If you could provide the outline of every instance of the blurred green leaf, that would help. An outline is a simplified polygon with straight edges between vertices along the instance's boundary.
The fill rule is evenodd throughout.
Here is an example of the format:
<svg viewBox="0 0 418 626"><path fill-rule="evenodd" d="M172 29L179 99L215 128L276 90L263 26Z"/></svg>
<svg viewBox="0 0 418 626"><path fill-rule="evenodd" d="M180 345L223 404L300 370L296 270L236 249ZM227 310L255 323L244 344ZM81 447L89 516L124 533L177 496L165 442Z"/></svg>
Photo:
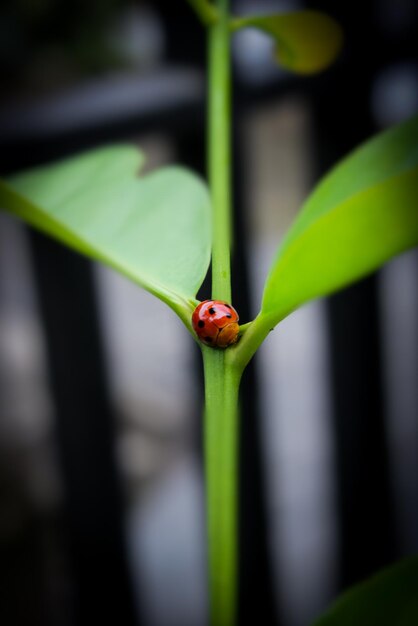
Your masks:
<svg viewBox="0 0 418 626"><path fill-rule="evenodd" d="M414 557L399 563L379 573L370 579L352 588L342 595L323 616L316 621L313 626L412 626L418 624L418 558Z"/></svg>
<svg viewBox="0 0 418 626"><path fill-rule="evenodd" d="M326 69L336 58L341 50L343 37L341 28L337 22L327 15L314 11L308 10L283 14L263 16L251 16L236 19L232 21L232 27L234 31L242 28L253 27L264 31L274 38L276 42L276 58L279 64L290 71L303 74L312 74Z"/></svg>
<svg viewBox="0 0 418 626"><path fill-rule="evenodd" d="M205 184L191 172L178 167L166 167L141 177L137 174L143 163L144 157L134 146L115 146L96 150L49 165L18 174L0 185L0 206L42 231L83 254L106 263L127 276L171 306L188 324L194 297L203 280L209 266L211 238L209 197Z"/></svg>
<svg viewBox="0 0 418 626"><path fill-rule="evenodd" d="M273 325L303 303L311 299L328 294L370 273L395 255L418 244L418 116L379 135L356 150L329 173L312 193L280 247L265 285L261 314L269 317Z"/></svg>

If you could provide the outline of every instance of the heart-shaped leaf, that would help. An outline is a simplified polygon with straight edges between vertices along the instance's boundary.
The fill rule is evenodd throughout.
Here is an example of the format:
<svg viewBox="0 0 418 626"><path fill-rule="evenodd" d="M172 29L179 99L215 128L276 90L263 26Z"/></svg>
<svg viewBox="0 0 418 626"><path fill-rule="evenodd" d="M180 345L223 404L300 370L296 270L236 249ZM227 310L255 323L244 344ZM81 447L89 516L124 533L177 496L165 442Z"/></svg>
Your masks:
<svg viewBox="0 0 418 626"><path fill-rule="evenodd" d="M384 570L368 580L354 587L342 595L326 613L314 623L314 626L351 626L355 625L376 626L410 626L418 624L418 557L413 557Z"/></svg>
<svg viewBox="0 0 418 626"><path fill-rule="evenodd" d="M115 268L170 305L189 326L190 310L194 305L194 297L207 271L210 258L211 235L209 194L204 183L192 173L179 167L166 167L138 178L138 172L143 162L143 155L133 146L115 146L96 150L14 176L0 186L0 206L76 250Z"/></svg>
<svg viewBox="0 0 418 626"><path fill-rule="evenodd" d="M232 21L232 27L234 31L242 28L253 27L264 31L274 38L276 42L276 58L279 64L290 71L303 74L312 74L326 69L335 59L341 50L343 38L341 29L338 23L327 15L314 11L307 10L283 14L260 16L250 16L236 19Z"/></svg>
<svg viewBox="0 0 418 626"><path fill-rule="evenodd" d="M274 325L299 306L308 300L331 293L375 270L393 256L418 244L418 117L413 119L379 135L356 150L328 174L312 193L280 247L266 282L260 316L267 316L269 325Z"/></svg>

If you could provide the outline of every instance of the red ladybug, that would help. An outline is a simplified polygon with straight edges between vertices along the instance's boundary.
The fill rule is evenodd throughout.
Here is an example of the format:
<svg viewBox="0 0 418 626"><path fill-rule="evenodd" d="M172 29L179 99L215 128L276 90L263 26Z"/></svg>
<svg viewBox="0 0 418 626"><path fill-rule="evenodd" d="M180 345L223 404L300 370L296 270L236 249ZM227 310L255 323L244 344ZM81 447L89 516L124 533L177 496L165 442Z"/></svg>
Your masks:
<svg viewBox="0 0 418 626"><path fill-rule="evenodd" d="M200 340L205 344L214 347L225 348L234 343L238 340L239 328L238 322L239 318L238 314L234 308L226 302L218 300L205 300L198 305L194 311L192 317L192 324L195 331Z"/></svg>

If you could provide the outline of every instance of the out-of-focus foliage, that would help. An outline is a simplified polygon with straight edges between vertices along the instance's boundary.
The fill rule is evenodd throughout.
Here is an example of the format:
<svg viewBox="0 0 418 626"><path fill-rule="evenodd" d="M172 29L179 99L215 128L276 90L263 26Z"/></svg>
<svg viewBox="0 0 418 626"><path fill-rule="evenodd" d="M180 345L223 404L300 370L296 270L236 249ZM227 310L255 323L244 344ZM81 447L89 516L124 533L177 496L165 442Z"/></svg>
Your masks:
<svg viewBox="0 0 418 626"><path fill-rule="evenodd" d="M351 626L355 625L380 626L411 626L418 623L418 558L416 557L402 562L377 574L372 578L354 587L342 595L326 613L315 622L314 626Z"/></svg>
<svg viewBox="0 0 418 626"><path fill-rule="evenodd" d="M264 16L251 16L237 19L232 22L234 30L247 27L253 27L264 31L274 38L276 45L276 59L279 64L290 71L303 74L312 74L323 70L333 63L341 50L343 37L341 28L337 22L327 15L314 11L306 11Z"/></svg>

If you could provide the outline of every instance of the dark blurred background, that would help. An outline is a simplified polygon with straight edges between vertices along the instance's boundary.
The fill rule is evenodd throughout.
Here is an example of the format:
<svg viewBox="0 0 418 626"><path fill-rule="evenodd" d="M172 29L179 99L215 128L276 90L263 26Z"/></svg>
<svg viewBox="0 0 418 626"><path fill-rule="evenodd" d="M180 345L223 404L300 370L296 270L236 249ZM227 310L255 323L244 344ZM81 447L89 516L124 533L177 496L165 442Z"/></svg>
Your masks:
<svg viewBox="0 0 418 626"><path fill-rule="evenodd" d="M207 610L201 431L202 380L197 348L167 307L107 268L90 263L3 214L0 218L0 623L4 626L80 626L111 622L123 626L205 626ZM418 257L415 250L394 260L377 274L324 301L309 304L284 321L269 338L247 372L242 389L241 454L239 623L272 626L307 626L341 590L388 563L418 550ZM205 35L186 2L6 0L0 10L1 97L0 108L0 172L5 174L113 141L136 142L147 152L149 168L174 161L205 171ZM258 311L264 278L280 240L316 179L350 149L376 132L408 117L418 110L417 7L413 0L363 2L360 8L348 0L308 2L236 0L234 11L267 13L307 7L325 10L342 22L346 39L343 53L334 67L318 77L302 78L289 75L273 64L271 40L251 29L234 37L234 197L235 201L234 304L246 322Z"/></svg>

